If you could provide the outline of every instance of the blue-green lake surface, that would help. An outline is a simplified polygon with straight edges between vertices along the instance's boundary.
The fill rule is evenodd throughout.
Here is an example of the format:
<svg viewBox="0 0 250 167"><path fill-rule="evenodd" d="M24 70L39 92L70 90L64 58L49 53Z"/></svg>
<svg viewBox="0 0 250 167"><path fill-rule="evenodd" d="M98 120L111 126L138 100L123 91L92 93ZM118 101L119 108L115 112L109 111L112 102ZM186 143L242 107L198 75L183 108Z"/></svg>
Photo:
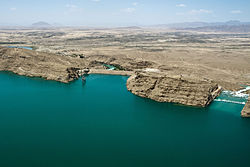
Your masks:
<svg viewBox="0 0 250 167"><path fill-rule="evenodd" d="M32 47L22 46L8 46L8 48L20 48L29 50L33 50L33 48Z"/></svg>
<svg viewBox="0 0 250 167"><path fill-rule="evenodd" d="M86 78L86 84L82 85L81 79L70 84L66 84L34 78L19 76L10 73L0 72L0 167L128 167L162 167L171 166L209 167L213 166L224 167L250 166L250 119L244 119L240 117L240 112L244 105L231 103L213 102L208 108L197 108L165 103L159 103L151 100L138 97L127 91L126 86L127 77L107 75L91 75Z"/></svg>

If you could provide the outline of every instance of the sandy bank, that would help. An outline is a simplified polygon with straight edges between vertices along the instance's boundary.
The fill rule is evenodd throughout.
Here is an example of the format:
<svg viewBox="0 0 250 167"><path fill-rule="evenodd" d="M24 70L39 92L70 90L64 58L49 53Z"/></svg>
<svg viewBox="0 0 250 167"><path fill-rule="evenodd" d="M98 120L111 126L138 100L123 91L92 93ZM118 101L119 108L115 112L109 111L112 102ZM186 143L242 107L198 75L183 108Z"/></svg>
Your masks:
<svg viewBox="0 0 250 167"><path fill-rule="evenodd" d="M90 69L89 75L90 74L100 74L113 75L117 75L130 76L134 74L134 72L132 71L123 71L109 70L95 69Z"/></svg>

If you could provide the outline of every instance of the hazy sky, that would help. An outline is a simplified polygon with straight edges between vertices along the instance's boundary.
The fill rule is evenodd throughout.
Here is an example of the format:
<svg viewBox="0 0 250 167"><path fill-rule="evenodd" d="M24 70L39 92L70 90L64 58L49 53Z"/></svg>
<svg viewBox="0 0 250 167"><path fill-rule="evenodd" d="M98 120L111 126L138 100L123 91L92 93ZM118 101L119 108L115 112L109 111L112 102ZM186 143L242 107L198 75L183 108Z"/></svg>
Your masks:
<svg viewBox="0 0 250 167"><path fill-rule="evenodd" d="M103 26L119 26L142 25L162 24L179 22L200 21L212 22L233 20L250 21L250 0L170 0L128 0L124 1L118 0L0 0L0 24L17 25L29 25L38 21L45 21L51 23L59 23L63 25Z"/></svg>

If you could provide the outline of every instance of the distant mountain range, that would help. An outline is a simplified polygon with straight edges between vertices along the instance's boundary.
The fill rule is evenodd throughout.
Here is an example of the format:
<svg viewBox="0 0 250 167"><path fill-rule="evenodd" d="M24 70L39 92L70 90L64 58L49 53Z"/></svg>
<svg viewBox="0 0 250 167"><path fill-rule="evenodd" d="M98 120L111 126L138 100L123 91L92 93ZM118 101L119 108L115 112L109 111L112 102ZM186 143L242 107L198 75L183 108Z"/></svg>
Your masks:
<svg viewBox="0 0 250 167"><path fill-rule="evenodd" d="M183 30L190 30L204 32L228 32L245 33L249 33L250 31L250 24L245 24L241 25L223 25L213 26L209 26L193 28L186 28Z"/></svg>
<svg viewBox="0 0 250 167"><path fill-rule="evenodd" d="M50 25L50 24L46 22L41 21L39 22L34 23L33 22L32 27L50 27L53 25Z"/></svg>
<svg viewBox="0 0 250 167"><path fill-rule="evenodd" d="M206 22L190 22L178 23L168 24L156 25L156 27L175 28L177 29L180 28L196 28L201 27L218 26L233 26L246 25L250 25L250 22L242 22L235 20L231 20L233 21L221 22L210 22L212 23Z"/></svg>
<svg viewBox="0 0 250 167"><path fill-rule="evenodd" d="M218 32L238 32L243 33L250 32L250 22L244 22L236 21L232 20L234 21L222 22L210 22L212 23L204 22L188 22L180 23L168 24L156 25L152 27L165 28L181 30L187 30L200 31L207 32L211 31Z"/></svg>
<svg viewBox="0 0 250 167"><path fill-rule="evenodd" d="M117 28L121 28L121 29L125 28L130 29L139 29L144 27L161 28L165 29L186 30L198 31L207 32L213 32L211 31L218 32L235 32L246 33L250 33L250 22L242 22L235 20L231 20L233 21L221 22L210 22L212 23L206 22L186 22L182 23L164 24L148 26L144 26L138 27L139 26L121 27L115 27ZM58 23L49 24L49 23L43 21L39 21L29 26L1 26L0 24L0 29L21 29L32 28L53 29L59 27L66 27ZM97 27L92 27L93 28L99 28ZM91 27L87 27L87 28L91 28ZM82 26L78 26L81 27L82 29Z"/></svg>

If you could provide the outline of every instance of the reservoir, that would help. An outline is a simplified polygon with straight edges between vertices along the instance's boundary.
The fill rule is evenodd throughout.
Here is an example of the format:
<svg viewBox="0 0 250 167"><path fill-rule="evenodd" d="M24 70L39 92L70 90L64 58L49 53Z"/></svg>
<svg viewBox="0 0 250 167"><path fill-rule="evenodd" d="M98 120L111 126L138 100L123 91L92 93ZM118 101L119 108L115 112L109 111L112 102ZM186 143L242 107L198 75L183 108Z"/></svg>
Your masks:
<svg viewBox="0 0 250 167"><path fill-rule="evenodd" d="M240 112L244 106L242 103L229 103L219 99L206 108L190 107L168 103L159 103L151 100L138 97L127 91L126 86L127 77L107 75L89 75L84 86L80 79L69 84L65 84L36 78L30 78L0 71L0 167L99 167L103 166L114 167L157 167L176 166L205 167L218 166L223 167L250 166L250 119L244 119L240 117Z"/></svg>

